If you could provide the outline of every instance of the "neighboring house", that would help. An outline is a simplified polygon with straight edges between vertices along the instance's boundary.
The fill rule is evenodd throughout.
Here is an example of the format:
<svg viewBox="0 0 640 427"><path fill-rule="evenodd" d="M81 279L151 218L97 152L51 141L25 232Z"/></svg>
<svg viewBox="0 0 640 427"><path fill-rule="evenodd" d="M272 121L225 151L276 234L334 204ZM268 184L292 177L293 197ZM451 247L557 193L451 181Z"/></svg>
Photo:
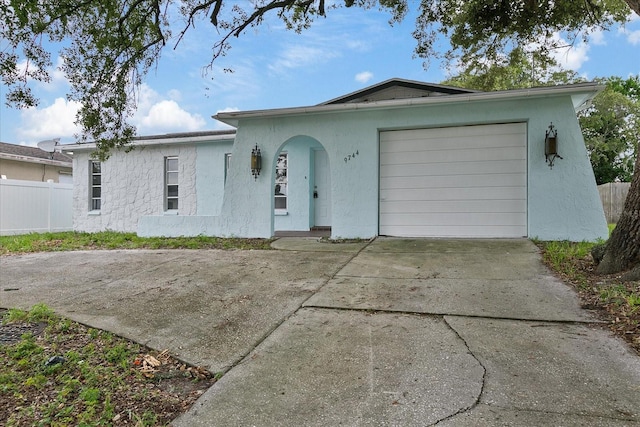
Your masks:
<svg viewBox="0 0 640 427"><path fill-rule="evenodd" d="M10 179L45 182L51 180L56 183L72 183L72 158L66 154L57 152L53 153L46 152L36 147L32 147L0 142L0 176L4 179Z"/></svg>
<svg viewBox="0 0 640 427"><path fill-rule="evenodd" d="M74 229L84 231L112 230L137 232L141 236L207 235L268 238L281 230L301 231L330 227L332 238L368 238L379 235L422 237L536 237L540 239L592 240L606 237L608 231L593 174L575 113L602 88L594 83L484 93L399 79L392 79L316 106L240 112L219 113L215 118L235 127L236 131L189 133L137 138L133 152L116 151L104 164L90 159L94 144L78 144L64 148L74 152ZM551 169L545 157L545 139L551 125L557 130L558 157ZM262 162L259 176L252 175L252 150L260 149Z"/></svg>

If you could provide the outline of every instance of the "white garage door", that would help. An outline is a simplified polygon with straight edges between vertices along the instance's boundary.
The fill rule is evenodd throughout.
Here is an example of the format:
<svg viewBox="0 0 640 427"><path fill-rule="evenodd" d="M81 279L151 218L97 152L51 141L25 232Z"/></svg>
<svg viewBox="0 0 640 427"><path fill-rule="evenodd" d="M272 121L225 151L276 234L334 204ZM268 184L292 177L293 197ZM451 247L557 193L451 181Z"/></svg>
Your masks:
<svg viewBox="0 0 640 427"><path fill-rule="evenodd" d="M526 123L521 123L394 131L380 132L380 202L379 235L418 237L521 237L527 235L527 194Z"/></svg>

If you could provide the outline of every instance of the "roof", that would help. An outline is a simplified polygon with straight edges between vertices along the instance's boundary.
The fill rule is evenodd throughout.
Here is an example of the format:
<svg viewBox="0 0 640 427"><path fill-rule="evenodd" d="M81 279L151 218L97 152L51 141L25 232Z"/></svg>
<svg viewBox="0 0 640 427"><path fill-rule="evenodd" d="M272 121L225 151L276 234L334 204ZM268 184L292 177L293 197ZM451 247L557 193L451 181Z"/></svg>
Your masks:
<svg viewBox="0 0 640 427"><path fill-rule="evenodd" d="M43 163L54 164L60 166L72 167L72 159L70 156L60 152L48 153L36 147L27 146L0 142L0 158L11 160L22 161L34 163Z"/></svg>
<svg viewBox="0 0 640 427"><path fill-rule="evenodd" d="M537 98L566 96L570 97L575 109L579 109L605 87L593 82L567 85L531 88L489 92L470 92L440 96L431 96L415 98L393 99L365 102L357 102L335 103L326 103L313 106L260 110L217 113L213 118L233 126L237 127L240 119L258 118L270 118L286 116L294 116L363 110L406 108L412 106L441 105L448 104L487 101L519 100Z"/></svg>
<svg viewBox="0 0 640 427"><path fill-rule="evenodd" d="M455 87L396 78L392 78L382 82L319 104L320 105L325 105L351 103L370 102L384 100L416 98L459 94L466 93L473 93L479 91Z"/></svg>
<svg viewBox="0 0 640 427"><path fill-rule="evenodd" d="M217 141L228 141L234 139L236 131L233 129L229 130L219 130L191 132L173 133L133 137L132 146L167 145L189 143L197 143ZM88 143L68 144L61 146L62 150L67 152L92 150L96 150L96 144L92 142Z"/></svg>

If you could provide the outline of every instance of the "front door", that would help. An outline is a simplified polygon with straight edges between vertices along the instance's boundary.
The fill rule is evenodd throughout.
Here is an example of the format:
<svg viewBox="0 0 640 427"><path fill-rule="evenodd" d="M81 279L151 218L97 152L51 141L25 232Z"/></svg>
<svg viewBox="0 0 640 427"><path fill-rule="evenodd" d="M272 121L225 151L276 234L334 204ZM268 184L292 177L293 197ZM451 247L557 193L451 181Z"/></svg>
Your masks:
<svg viewBox="0 0 640 427"><path fill-rule="evenodd" d="M327 152L323 150L316 150L314 153L314 191L313 195L314 213L314 225L317 227L331 227L331 201L329 165Z"/></svg>

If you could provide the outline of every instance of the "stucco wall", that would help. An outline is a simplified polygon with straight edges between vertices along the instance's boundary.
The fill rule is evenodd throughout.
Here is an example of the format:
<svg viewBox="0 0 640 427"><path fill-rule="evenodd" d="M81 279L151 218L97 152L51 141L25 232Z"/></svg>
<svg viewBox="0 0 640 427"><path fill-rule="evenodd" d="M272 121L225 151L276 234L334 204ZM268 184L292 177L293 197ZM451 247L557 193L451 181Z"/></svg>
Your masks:
<svg viewBox="0 0 640 427"><path fill-rule="evenodd" d="M74 163L76 170L74 202L74 229L92 231L107 229L136 232L141 235L207 235L269 238L277 229L304 230L313 225L312 200L313 149L325 148L330 165L332 209L331 222L333 238L368 238L378 235L379 165L379 133L386 130L522 122L527 124L528 184L528 236L546 240L593 240L606 237L608 232L595 181L570 96L549 96L545 98L526 98L518 100L489 100L371 110L356 110L241 119L234 143L230 141L181 145L162 145L135 150L128 154L117 151L103 166L103 207L99 214L88 212L88 154L77 153ZM163 211L164 156L180 157L180 209L178 215L166 215ZM282 149L289 153L289 215L274 217L273 186L277 156ZM545 132L552 121L558 130L559 152L563 159L557 159L552 170L545 162L544 151ZM261 175L256 180L250 173L250 152L257 143L263 156ZM225 181L224 155L230 151L233 159Z"/></svg>
<svg viewBox="0 0 640 427"><path fill-rule="evenodd" d="M225 171L225 155L232 153L233 145L233 140L212 143L200 144L196 145L196 166L197 174L196 178L197 204L197 215L212 216L216 216L220 214L224 195Z"/></svg>
<svg viewBox="0 0 640 427"><path fill-rule="evenodd" d="M5 159L0 159L0 175L5 175L9 179L24 180L44 182L50 179L56 183L60 183L60 175L64 176L63 181L72 174L72 168L54 165L50 165Z"/></svg>
<svg viewBox="0 0 640 427"><path fill-rule="evenodd" d="M195 215L197 210L196 175L196 149L194 145L186 146L150 146L136 149L128 153L121 151L114 152L108 160L102 163L102 206L100 211L89 211L89 165L90 157L88 152L75 152L74 157L74 229L80 231L97 231L108 230L128 232L137 232L139 218L146 215L164 215L164 159L168 156L177 156L179 160L179 207L177 215ZM175 212L166 215L175 217Z"/></svg>
<svg viewBox="0 0 640 427"><path fill-rule="evenodd" d="M571 100L565 96L511 101L489 101L378 110L359 110L347 112L241 120L234 148L234 159L241 159L232 164L232 182L228 184L220 220L221 234L270 238L274 230L272 184L276 154L283 143L294 137L307 136L319 142L327 151L331 167L332 237L372 237L378 234L378 135L381 130L470 125L509 122L527 122L528 154L528 236L543 239L593 240L606 237L607 230L593 175ZM561 159L556 160L553 170L546 165L544 155L544 133L552 121L557 128ZM258 142L265 160L262 173L255 183L248 172L250 150ZM289 181L305 179L291 172ZM357 156L345 161L345 157L356 152Z"/></svg>

